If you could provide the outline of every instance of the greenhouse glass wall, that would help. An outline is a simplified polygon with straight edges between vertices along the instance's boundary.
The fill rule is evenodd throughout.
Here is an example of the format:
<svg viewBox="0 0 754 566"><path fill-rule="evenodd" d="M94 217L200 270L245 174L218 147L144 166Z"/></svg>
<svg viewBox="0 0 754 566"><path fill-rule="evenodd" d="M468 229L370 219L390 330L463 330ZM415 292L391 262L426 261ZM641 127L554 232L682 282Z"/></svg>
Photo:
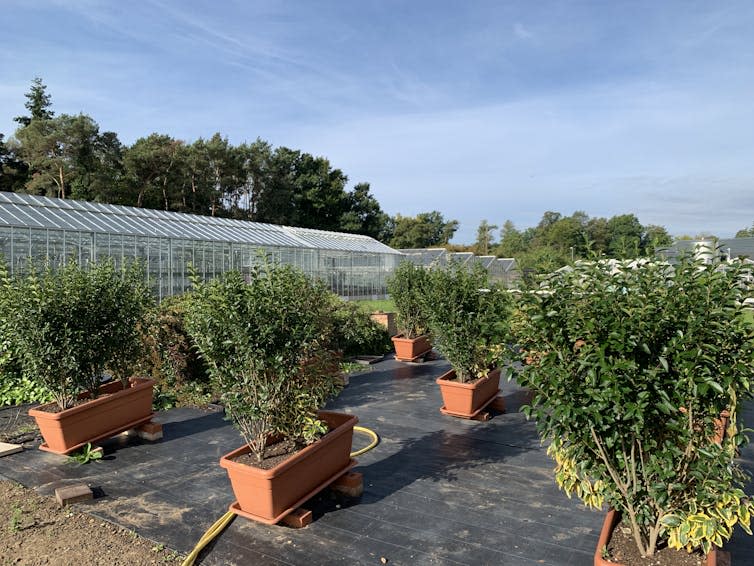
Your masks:
<svg viewBox="0 0 754 566"><path fill-rule="evenodd" d="M445 267L452 261L469 267L478 264L485 268L493 281L499 281L509 287L516 286L520 279L520 275L515 258L498 258L494 256L477 256L471 252L450 252L443 248L415 248L398 250L405 255L405 259L415 264L426 268Z"/></svg>
<svg viewBox="0 0 754 566"><path fill-rule="evenodd" d="M335 293L346 298L377 298L386 296L386 280L404 255L367 236L282 226L180 213L0 192L0 249L12 273L26 269L30 258L36 263L49 262L52 266L62 264L72 258L81 265L111 257L118 266L137 259L144 263L146 276L158 298L181 293L190 287L188 267L191 263L200 276L207 280L229 270L237 270L247 274L260 257L260 252L275 261L300 267L307 274L325 281Z"/></svg>

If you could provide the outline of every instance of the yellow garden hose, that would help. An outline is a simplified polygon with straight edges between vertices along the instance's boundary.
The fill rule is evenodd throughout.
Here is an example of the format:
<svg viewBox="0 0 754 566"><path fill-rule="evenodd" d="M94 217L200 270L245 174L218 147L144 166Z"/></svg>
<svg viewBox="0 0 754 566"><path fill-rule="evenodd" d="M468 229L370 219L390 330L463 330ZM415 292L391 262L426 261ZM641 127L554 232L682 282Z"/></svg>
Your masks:
<svg viewBox="0 0 754 566"><path fill-rule="evenodd" d="M201 538L192 551L183 562L181 566L193 566L196 559L202 550L229 525L235 517L235 513L228 511L209 528ZM371 438L371 442L365 447L350 453L351 458L361 455L374 448L379 442L379 436L373 431L365 427L358 426L354 426L354 432L364 433Z"/></svg>
<svg viewBox="0 0 754 566"><path fill-rule="evenodd" d="M235 513L228 511L209 528L201 538L190 554L187 557L182 564L182 566L193 566L194 562L200 553L235 517Z"/></svg>
<svg viewBox="0 0 754 566"><path fill-rule="evenodd" d="M379 438L377 434L372 430L365 427L358 426L354 426L354 431L363 433L370 437L372 440L369 445L356 451L350 453L350 457L352 458L363 454L376 447L379 442Z"/></svg>

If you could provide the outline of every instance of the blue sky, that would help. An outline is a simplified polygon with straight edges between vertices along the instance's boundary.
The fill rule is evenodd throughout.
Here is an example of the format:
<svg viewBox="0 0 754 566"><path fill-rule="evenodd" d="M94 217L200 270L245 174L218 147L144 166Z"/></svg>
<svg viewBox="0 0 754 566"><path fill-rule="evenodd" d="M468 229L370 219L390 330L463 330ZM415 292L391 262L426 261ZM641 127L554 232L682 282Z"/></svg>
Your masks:
<svg viewBox="0 0 754 566"><path fill-rule="evenodd" d="M536 225L545 210L603 216L633 212L645 224L661 224L675 235L708 232L725 238L754 221L754 2L618 2L385 0L329 1L206 1L162 0L106 1L2 0L0 70L0 132L12 135L32 78L39 75L48 86L56 113L87 113L127 144L154 131L190 141L220 132L234 143L261 139L327 157L355 183L368 181L386 213L410 215L435 209L462 223L455 242L472 243L480 219L499 225L509 218L520 228Z"/></svg>

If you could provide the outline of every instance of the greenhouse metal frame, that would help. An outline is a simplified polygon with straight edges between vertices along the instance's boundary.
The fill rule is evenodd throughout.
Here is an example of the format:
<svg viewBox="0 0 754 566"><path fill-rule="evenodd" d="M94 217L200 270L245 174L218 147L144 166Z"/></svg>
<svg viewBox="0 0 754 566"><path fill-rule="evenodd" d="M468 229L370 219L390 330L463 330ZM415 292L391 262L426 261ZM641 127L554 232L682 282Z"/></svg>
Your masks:
<svg viewBox="0 0 754 566"><path fill-rule="evenodd" d="M416 265L424 267L428 269L438 267L442 268L453 262L470 267L476 264L481 265L488 273L491 280L501 282L510 288L516 285L520 279L520 275L515 258L499 258L490 255L478 256L471 252L451 252L443 248L407 248L399 250L404 255L406 260L410 261Z"/></svg>
<svg viewBox="0 0 754 566"><path fill-rule="evenodd" d="M54 267L73 259L81 265L111 257L118 267L134 260L143 260L147 279L159 299L181 293L190 288L189 264L193 265L198 275L206 281L228 270L237 270L247 275L263 254L274 261L299 267L309 275L325 281L335 293L345 298L377 298L386 296L386 280L403 257L401 253L367 236L251 222L231 219L3 192L0 192L0 249L12 274L26 269L30 259L36 264L47 262Z"/></svg>

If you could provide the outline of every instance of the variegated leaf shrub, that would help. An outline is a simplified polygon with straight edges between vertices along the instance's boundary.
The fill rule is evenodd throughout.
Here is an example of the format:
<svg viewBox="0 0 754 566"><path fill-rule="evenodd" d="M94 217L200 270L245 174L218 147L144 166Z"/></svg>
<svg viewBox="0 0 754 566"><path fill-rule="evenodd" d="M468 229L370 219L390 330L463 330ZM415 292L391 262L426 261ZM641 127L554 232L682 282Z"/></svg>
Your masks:
<svg viewBox="0 0 754 566"><path fill-rule="evenodd" d="M745 439L738 417L741 400L751 396L754 356L754 331L741 310L748 291L742 267L736 264L706 265L683 258L677 265L647 260L631 262L577 262L573 267L557 272L537 287L521 294L513 325L524 366L518 381L533 391L533 400L525 412L537 420L539 432L556 464L555 480L568 495L574 494L590 507L611 506L621 513L642 555L652 556L659 545L707 551L728 539L737 524L750 534L750 519L754 505L742 490L747 478L734 459ZM721 415L731 416L723 438Z"/></svg>

